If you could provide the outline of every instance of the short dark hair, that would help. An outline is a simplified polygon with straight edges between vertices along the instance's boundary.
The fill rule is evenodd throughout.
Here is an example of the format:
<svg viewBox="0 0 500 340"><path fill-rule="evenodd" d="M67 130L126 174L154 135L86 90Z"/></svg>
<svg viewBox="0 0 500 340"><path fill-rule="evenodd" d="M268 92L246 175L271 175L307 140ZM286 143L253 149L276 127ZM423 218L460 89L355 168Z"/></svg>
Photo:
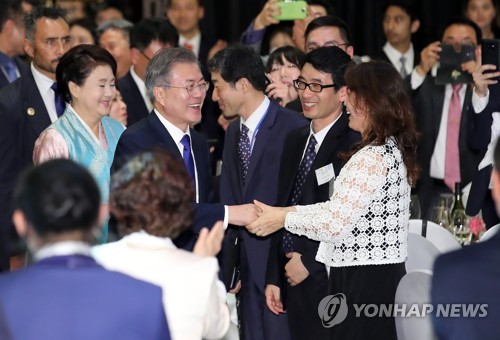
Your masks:
<svg viewBox="0 0 500 340"><path fill-rule="evenodd" d="M441 33L441 37L443 37L444 33L450 26L455 25L462 25L472 27L475 32L477 43L479 45L481 44L482 38L482 32L478 25L471 20L467 18L463 17L456 17L447 22L447 24L442 28Z"/></svg>
<svg viewBox="0 0 500 340"><path fill-rule="evenodd" d="M325 47L321 47L306 54L304 64L309 63L315 69L324 73L331 75L333 81L336 85L336 90L346 85L344 75L348 67L354 64L350 56L342 49L336 46L329 46Z"/></svg>
<svg viewBox="0 0 500 340"><path fill-rule="evenodd" d="M388 9L390 7L397 7L403 10L410 18L411 22L418 20L418 16L414 6L410 1L406 0L390 0L384 7L384 14Z"/></svg>
<svg viewBox="0 0 500 340"><path fill-rule="evenodd" d="M260 91L264 91L266 82L265 73L265 69L261 59L252 49L241 45L236 45L234 46L228 47L216 53L213 58L208 61L208 67L211 72L216 72L220 73L221 77L233 87L239 79L243 78L247 79L256 90Z"/></svg>
<svg viewBox="0 0 500 340"><path fill-rule="evenodd" d="M51 234L60 234L73 231L89 231L97 225L100 205L100 191L93 177L85 168L71 160L65 159L54 159L41 164L28 170L21 176L14 193L15 208L21 210L38 235L43 236Z"/></svg>
<svg viewBox="0 0 500 340"><path fill-rule="evenodd" d="M94 42L97 42L96 29L96 25L94 21L87 18L81 18L83 19L78 19L74 20L69 23L70 28L74 26L78 26L84 28L91 33L92 37L94 40Z"/></svg>
<svg viewBox="0 0 500 340"><path fill-rule="evenodd" d="M155 150L142 153L133 158L111 177L111 188L109 201L110 211L116 219L121 234L126 234L137 231L142 230L154 236L175 238L182 232L190 228L192 223L193 211L192 204L195 194L192 179L188 174L182 161L164 150Z"/></svg>
<svg viewBox="0 0 500 340"><path fill-rule="evenodd" d="M284 46L279 48L278 48L271 53L268 58L266 65L266 72L270 72L274 63L281 65L283 64L282 56L289 62L295 65L300 69L303 66L305 54L299 49L295 47L289 46Z"/></svg>
<svg viewBox="0 0 500 340"><path fill-rule="evenodd" d="M2 31L3 27L7 20L23 21L19 19L23 17L22 4L22 0L2 0L0 3L0 32Z"/></svg>
<svg viewBox="0 0 500 340"><path fill-rule="evenodd" d="M36 21L42 18L47 18L53 20L63 19L67 23L66 14L67 16L67 11L59 7L51 7L39 6L34 8L31 12L25 15L25 34L27 39L32 41L34 37L36 28Z"/></svg>
<svg viewBox="0 0 500 340"><path fill-rule="evenodd" d="M178 35L176 29L165 19L147 18L139 21L130 29L130 47L139 49L141 51L147 48L153 41L158 40L164 44L169 44L173 47L177 46L178 42Z"/></svg>
<svg viewBox="0 0 500 340"><path fill-rule="evenodd" d="M310 5L316 5L321 6L324 8L325 8L327 15L334 15L334 11L333 7L330 2L328 2L325 0L306 0L307 4Z"/></svg>
<svg viewBox="0 0 500 340"><path fill-rule="evenodd" d="M80 86L82 85L93 70L98 66L110 66L114 75L116 75L117 63L111 54L106 50L96 45L91 45L83 44L72 48L62 56L56 69L56 78L58 86L57 91L62 94L66 102L71 102L71 94L68 85L70 81Z"/></svg>
<svg viewBox="0 0 500 340"><path fill-rule="evenodd" d="M353 106L366 112L369 123L367 129L363 133L363 140L350 152L353 154L367 145L385 145L387 138L394 138L399 148L407 170L410 185L414 186L418 177L420 169L417 158L416 149L418 140L412 105L409 92L399 73L392 64L384 61L371 61L354 65L348 68L345 75L346 86L355 96Z"/></svg>
<svg viewBox="0 0 500 340"><path fill-rule="evenodd" d="M337 27L339 30L342 38L346 44L351 45L351 38L350 33L348 27L344 21L337 17L328 15L326 16L318 17L310 22L307 27L304 35L307 42L309 34L316 29L323 27Z"/></svg>

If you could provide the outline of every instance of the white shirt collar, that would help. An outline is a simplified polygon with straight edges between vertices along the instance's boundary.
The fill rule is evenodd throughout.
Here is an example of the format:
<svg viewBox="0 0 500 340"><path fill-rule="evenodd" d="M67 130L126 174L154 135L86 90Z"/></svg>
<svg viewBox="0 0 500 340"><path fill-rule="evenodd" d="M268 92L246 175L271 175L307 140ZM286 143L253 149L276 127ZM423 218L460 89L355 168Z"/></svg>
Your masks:
<svg viewBox="0 0 500 340"><path fill-rule="evenodd" d="M409 49L403 54L397 50L387 41L383 48L383 50L386 54L391 63L395 66L398 71L399 71L402 65L400 59L403 55L406 58L405 67L407 71L407 74L410 74L413 69L414 63L414 52L413 45L411 42Z"/></svg>
<svg viewBox="0 0 500 340"><path fill-rule="evenodd" d="M253 133L261 121L262 118L266 113L270 104L270 99L266 96L265 96L262 102L257 108L249 117L246 121L242 118L240 120L240 128L242 123L243 124L249 129L249 133Z"/></svg>
<svg viewBox="0 0 500 340"><path fill-rule="evenodd" d="M154 110L155 114L156 114L160 121L164 126L176 144L176 145L180 145L180 141L187 133L191 139L190 132L189 126L187 130L188 131L183 131L177 127L169 121L155 109Z"/></svg>
<svg viewBox="0 0 500 340"><path fill-rule="evenodd" d="M39 261L43 259L55 256L80 255L90 256L90 247L87 243L80 241L64 241L45 245L35 252L34 257L34 261Z"/></svg>
<svg viewBox="0 0 500 340"><path fill-rule="evenodd" d="M136 84L147 107L149 113L150 112L152 111L154 107L149 98L147 94L147 89L145 85L145 82L136 74L134 70L134 66L132 66L130 70L130 73L132 78Z"/></svg>
<svg viewBox="0 0 500 340"><path fill-rule="evenodd" d="M36 85L39 91L48 113L51 122L55 122L58 118L57 114L54 100L55 96L54 92L51 87L55 81L43 74L34 67L33 63L31 63L31 71L33 75Z"/></svg>
<svg viewBox="0 0 500 340"><path fill-rule="evenodd" d="M199 55L201 40L201 32L198 30L194 37L190 39L188 39L180 35L179 36L179 46L181 47L185 44L183 43L188 43L193 46L192 52L198 57Z"/></svg>
<svg viewBox="0 0 500 340"><path fill-rule="evenodd" d="M314 135L315 138L317 142L317 151L321 146L321 145L329 131L332 127L339 119L344 113L342 111L339 116L331 123L316 133L313 133L312 126L312 121L311 124L310 131L310 135Z"/></svg>

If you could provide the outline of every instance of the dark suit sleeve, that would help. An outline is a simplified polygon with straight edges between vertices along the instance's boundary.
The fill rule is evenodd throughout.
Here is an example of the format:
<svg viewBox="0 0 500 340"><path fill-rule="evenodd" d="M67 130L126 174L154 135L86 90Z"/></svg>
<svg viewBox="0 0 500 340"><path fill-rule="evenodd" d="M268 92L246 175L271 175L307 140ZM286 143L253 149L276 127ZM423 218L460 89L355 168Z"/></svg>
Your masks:
<svg viewBox="0 0 500 340"><path fill-rule="evenodd" d="M266 274L266 284L272 284L281 288L283 282L284 274L284 268L286 261L284 261L286 258L281 250L280 241L283 237L283 229L278 232L272 235L269 250L269 254L267 267Z"/></svg>
<svg viewBox="0 0 500 340"><path fill-rule="evenodd" d="M193 203L194 207L194 214L192 232L198 233L205 227L211 229L216 222L224 220L224 207L222 204L200 203Z"/></svg>
<svg viewBox="0 0 500 340"><path fill-rule="evenodd" d="M498 97L500 94L500 88L497 84L490 87L489 101L484 110L479 113L475 113L472 103L469 106L467 113L469 117L469 124L467 124L467 143L472 150L482 151L486 149L491 140L491 126L493 122L492 112L500 111L500 100Z"/></svg>

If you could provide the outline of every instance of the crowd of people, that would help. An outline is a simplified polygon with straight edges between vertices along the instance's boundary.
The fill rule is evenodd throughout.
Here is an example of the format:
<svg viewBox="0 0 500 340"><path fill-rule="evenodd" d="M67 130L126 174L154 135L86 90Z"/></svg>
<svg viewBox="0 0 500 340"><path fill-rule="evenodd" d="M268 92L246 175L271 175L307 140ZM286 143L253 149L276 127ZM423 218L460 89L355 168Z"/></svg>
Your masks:
<svg viewBox="0 0 500 340"><path fill-rule="evenodd" d="M468 0L461 16L444 24L440 39L418 51L411 38L421 28L418 14L409 0L387 1L381 25L387 41L375 56L356 56L349 29L327 0L308 0L305 18L286 23L276 19L282 9L277 0L268 0L237 42L231 43L206 36L199 25L205 14L202 0L169 0L163 18L145 18L133 24L122 7L107 2L91 7L84 1L63 1L51 6L29 0L2 0L0 7L0 274L0 339L283 339L398 339L394 316L367 317L348 312L340 324L327 328L319 307L327 296L341 293L349 308L364 304L391 305L406 267L411 194L418 195L423 219L429 219L442 194L449 194L461 182L469 216L481 214L488 228L498 224L500 173L498 65L482 64L481 41L498 37L496 0ZM439 339L493 339L500 331L496 322L499 273L499 234L490 241L440 258L435 267L432 296L435 303L490 303L488 318L433 319ZM482 280L480 293L468 295L469 270L474 270L474 279ZM450 71L446 55L451 53L462 58ZM460 282L454 295L451 278Z"/></svg>

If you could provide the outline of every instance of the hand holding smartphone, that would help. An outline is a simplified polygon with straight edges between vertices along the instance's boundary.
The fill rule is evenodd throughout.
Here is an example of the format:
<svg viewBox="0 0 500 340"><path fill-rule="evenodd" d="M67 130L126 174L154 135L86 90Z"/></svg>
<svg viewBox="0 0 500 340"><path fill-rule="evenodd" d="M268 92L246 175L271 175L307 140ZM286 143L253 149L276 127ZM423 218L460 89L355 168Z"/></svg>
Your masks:
<svg viewBox="0 0 500 340"><path fill-rule="evenodd" d="M295 20L299 20L307 18L307 3L304 1L280 1L275 3L276 5L280 6L281 10L281 14L275 18L280 21Z"/></svg>

